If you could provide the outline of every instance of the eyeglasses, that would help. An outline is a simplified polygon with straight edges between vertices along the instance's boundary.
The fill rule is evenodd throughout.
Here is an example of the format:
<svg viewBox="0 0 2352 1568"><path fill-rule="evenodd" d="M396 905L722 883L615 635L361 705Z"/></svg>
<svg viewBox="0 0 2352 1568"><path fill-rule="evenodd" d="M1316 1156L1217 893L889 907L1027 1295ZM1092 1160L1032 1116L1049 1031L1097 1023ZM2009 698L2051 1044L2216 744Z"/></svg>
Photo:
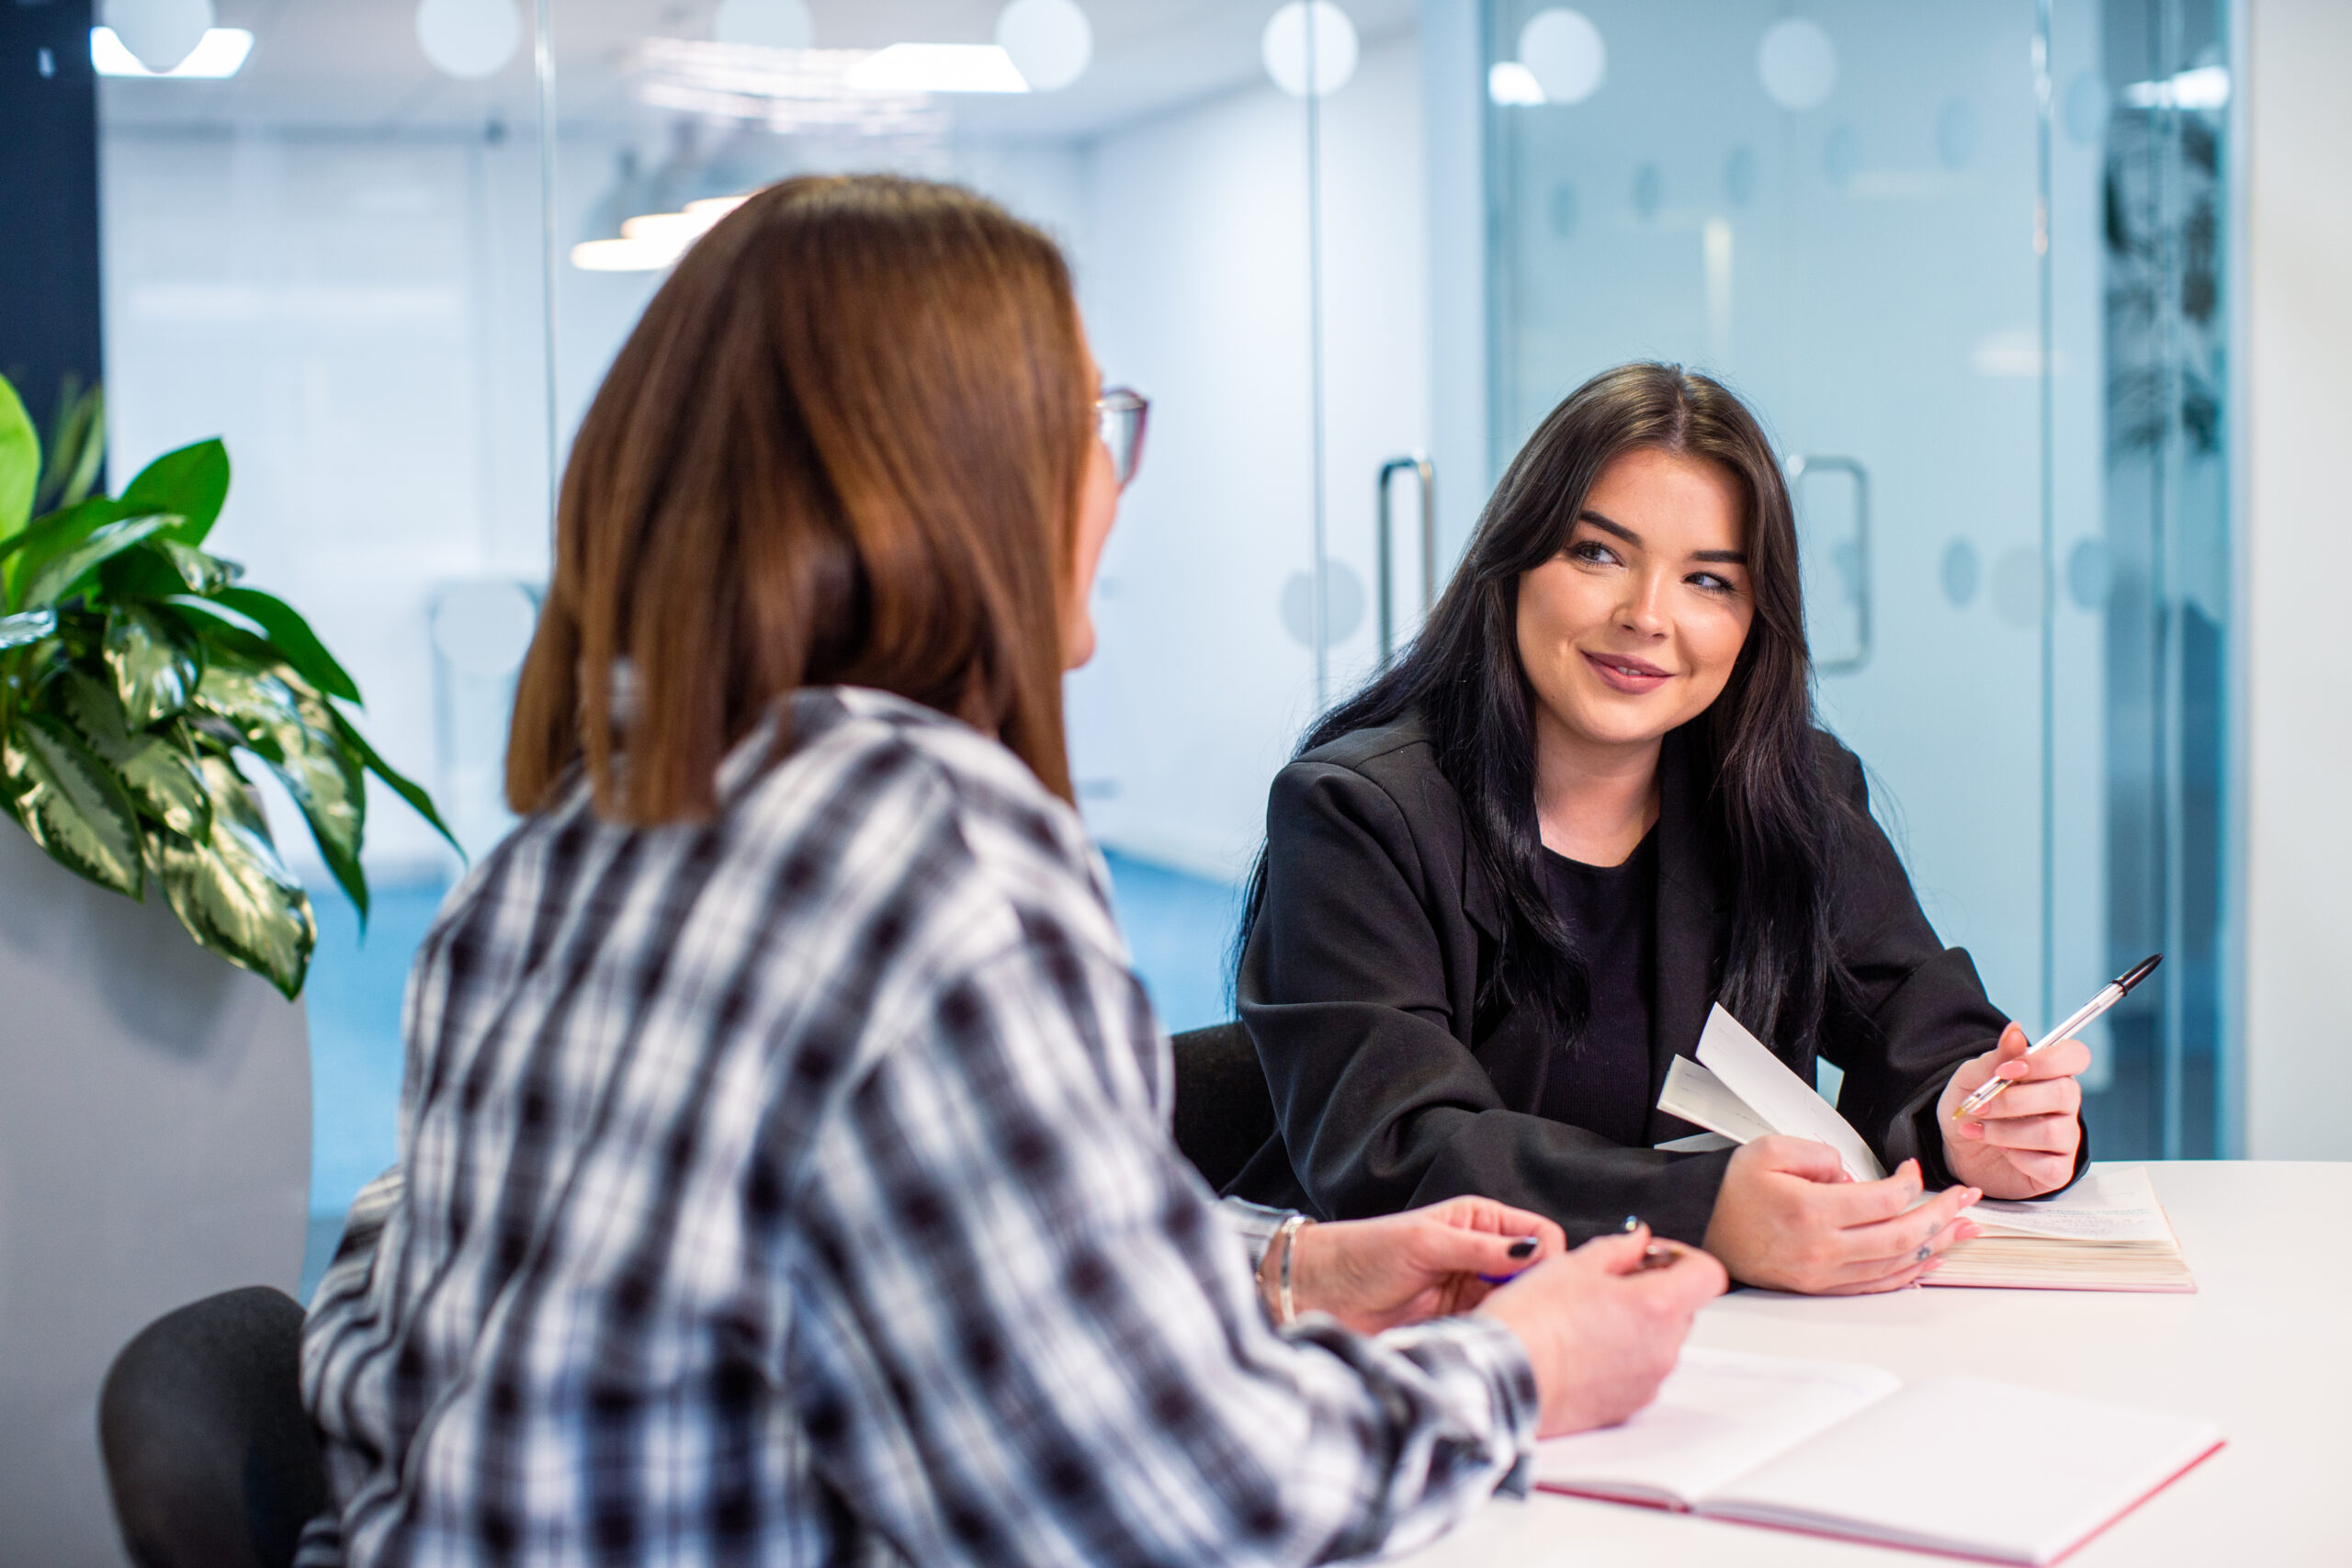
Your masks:
<svg viewBox="0 0 2352 1568"><path fill-rule="evenodd" d="M1130 388L1114 388L1103 392L1095 401L1098 433L1112 459L1117 483L1123 490L1130 483L1140 462L1147 431L1149 400Z"/></svg>

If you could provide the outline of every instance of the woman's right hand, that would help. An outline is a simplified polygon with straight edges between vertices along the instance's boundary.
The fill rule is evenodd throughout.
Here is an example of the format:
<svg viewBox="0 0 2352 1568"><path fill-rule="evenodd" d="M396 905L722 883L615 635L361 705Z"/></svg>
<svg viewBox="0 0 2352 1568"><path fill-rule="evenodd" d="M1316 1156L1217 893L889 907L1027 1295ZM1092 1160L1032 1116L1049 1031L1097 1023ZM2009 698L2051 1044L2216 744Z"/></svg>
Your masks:
<svg viewBox="0 0 2352 1568"><path fill-rule="evenodd" d="M1622 1421L1649 1403L1676 1362L1696 1310L1725 1289L1725 1273L1716 1260L1703 1252L1667 1245L1678 1255L1668 1266L1643 1269L1638 1266L1652 1236L1645 1226L1630 1234L1604 1237L1532 1267L1486 1299L1475 1314L1497 1319L1514 1330L1529 1352L1541 1398L1540 1437L1557 1436Z"/></svg>
<svg viewBox="0 0 2352 1568"><path fill-rule="evenodd" d="M1774 1135L1751 1141L1733 1154L1702 1245L1743 1284L1811 1294L1857 1294L1894 1290L1914 1283L1938 1266L1943 1250L1982 1232L1959 1215L1983 1195L1973 1188L1951 1188L1915 1208L1924 1186L1917 1160L1906 1160L1890 1176L1874 1183L1851 1180L1830 1148L1810 1140Z"/></svg>

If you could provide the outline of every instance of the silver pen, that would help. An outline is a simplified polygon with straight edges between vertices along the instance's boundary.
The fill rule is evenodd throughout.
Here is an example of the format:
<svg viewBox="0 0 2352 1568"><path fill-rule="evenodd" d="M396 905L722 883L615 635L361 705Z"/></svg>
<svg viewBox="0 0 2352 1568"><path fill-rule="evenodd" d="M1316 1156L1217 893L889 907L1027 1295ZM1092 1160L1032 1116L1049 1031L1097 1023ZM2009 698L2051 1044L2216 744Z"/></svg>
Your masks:
<svg viewBox="0 0 2352 1568"><path fill-rule="evenodd" d="M2161 963L2163 956L2160 953L2146 959L2100 990L2088 1003L2034 1043L2026 1052L2027 1058L2063 1039L2104 1014L2122 999L2143 979ZM1955 1119L1964 1119L1979 1112L2015 1080L1996 1077L1971 1092L1951 1113Z"/></svg>

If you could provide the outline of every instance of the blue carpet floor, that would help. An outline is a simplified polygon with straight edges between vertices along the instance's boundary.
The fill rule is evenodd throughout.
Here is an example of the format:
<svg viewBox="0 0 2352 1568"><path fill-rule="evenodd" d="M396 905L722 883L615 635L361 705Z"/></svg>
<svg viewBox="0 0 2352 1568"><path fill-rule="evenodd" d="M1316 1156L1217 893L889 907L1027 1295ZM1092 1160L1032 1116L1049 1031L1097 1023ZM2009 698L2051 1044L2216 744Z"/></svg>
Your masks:
<svg viewBox="0 0 2352 1568"><path fill-rule="evenodd" d="M439 883L377 886L365 941L350 905L333 887L311 890L320 934L305 993L312 1058L313 1146L310 1226L301 1288L305 1302L330 1259L350 1201L363 1185L393 1163L403 1055L400 1010L409 968L447 889ZM1166 1027L1173 1032L1228 1018L1226 961L1237 911L1238 888L1114 852L1108 856L1116 909L1140 974Z"/></svg>

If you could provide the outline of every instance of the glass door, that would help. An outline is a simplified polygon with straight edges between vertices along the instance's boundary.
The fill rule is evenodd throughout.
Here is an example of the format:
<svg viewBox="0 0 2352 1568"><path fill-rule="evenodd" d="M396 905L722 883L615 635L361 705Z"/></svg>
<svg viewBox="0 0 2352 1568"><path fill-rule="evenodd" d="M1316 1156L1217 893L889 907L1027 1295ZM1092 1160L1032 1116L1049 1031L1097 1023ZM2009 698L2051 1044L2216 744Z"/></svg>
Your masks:
<svg viewBox="0 0 2352 1568"><path fill-rule="evenodd" d="M2048 1012L2043 958L2042 640L2037 132L2032 0L1903 6L1826 0L1793 17L1776 0L1712 5L1701 28L1677 7L1595 0L1577 11L1507 0L1490 10L1494 460L1499 463L1557 399L1600 367L1639 356L1679 361L1718 376L1752 403L1786 456L1798 507L1822 717L1870 769L1874 809L1906 858L1924 906L1947 942L1968 947L1997 1004L2031 1024Z"/></svg>
<svg viewBox="0 0 2352 1568"><path fill-rule="evenodd" d="M1960 0L1893 7L1860 0L1718 0L1702 13L1628 0L1495 0L1486 7L1489 476L1561 395L1606 365L1650 356L1707 368L1753 402L1784 454L1797 504L1821 717L1869 767L1873 802L1943 940L1970 950L1996 1003L2037 1032L2149 951L2166 951L2165 978L2092 1029L2087 1114L2102 1156L2213 1153L2230 1113L2222 1020L2222 804L2227 581L2219 144L2228 92L2220 6L2179 0Z"/></svg>

